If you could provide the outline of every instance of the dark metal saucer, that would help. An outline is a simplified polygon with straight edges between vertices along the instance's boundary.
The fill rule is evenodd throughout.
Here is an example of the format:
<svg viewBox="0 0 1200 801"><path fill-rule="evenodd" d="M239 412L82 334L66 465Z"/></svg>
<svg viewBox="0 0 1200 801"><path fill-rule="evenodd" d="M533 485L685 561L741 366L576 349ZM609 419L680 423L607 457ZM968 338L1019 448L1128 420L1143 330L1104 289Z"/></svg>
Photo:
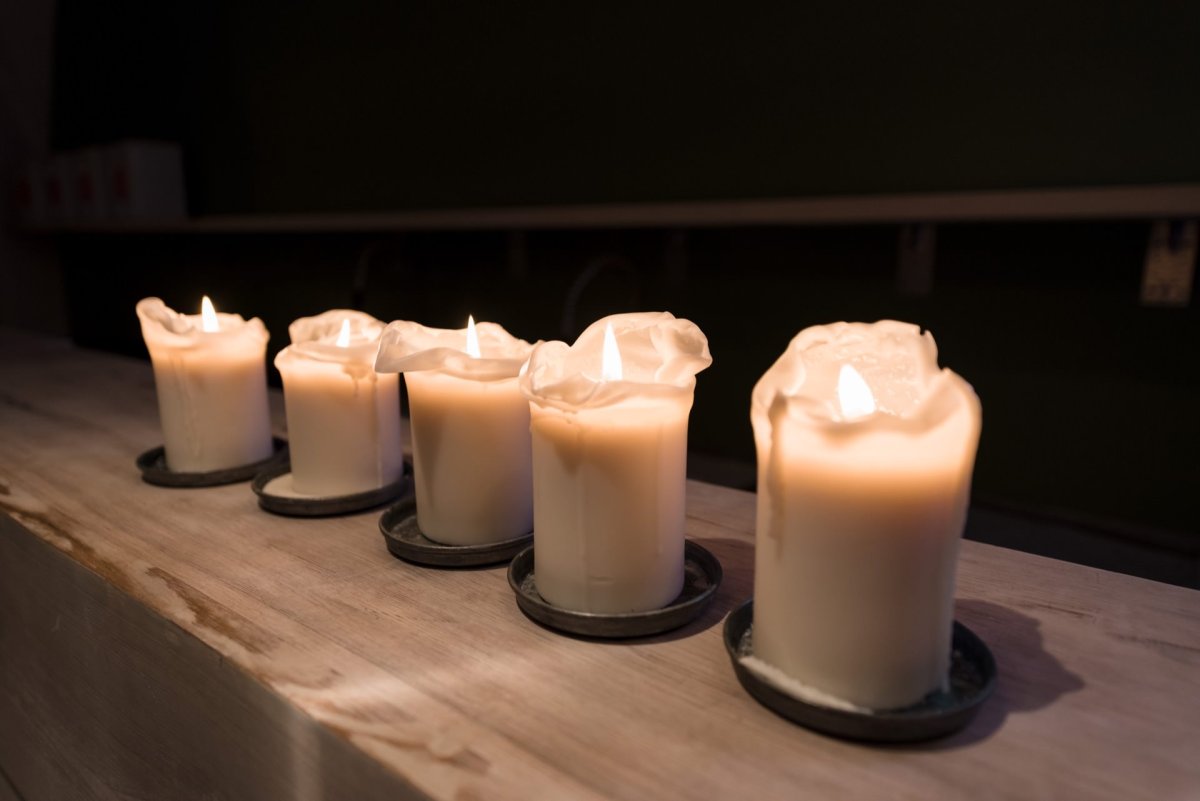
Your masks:
<svg viewBox="0 0 1200 801"><path fill-rule="evenodd" d="M296 497L270 493L265 489L272 480L290 473L290 462L286 462L263 471L254 477L252 488L258 498L259 506L266 511L280 515L298 517L315 517L345 515L370 509L389 502L412 491L411 471L407 463L401 479L383 487L363 492L340 496L316 497Z"/></svg>
<svg viewBox="0 0 1200 801"><path fill-rule="evenodd" d="M800 700L760 677L742 662L742 658L753 655L753 600L748 600L728 615L724 628L724 641L739 682L755 700L783 717L808 728L844 739L885 743L917 742L949 735L965 727L974 717L980 706L994 691L997 680L997 667L993 656L981 639L957 620L953 628L949 690L931 693L916 704L901 709L866 712L857 712L823 706Z"/></svg>
<svg viewBox="0 0 1200 801"><path fill-rule="evenodd" d="M159 486L182 488L194 488L218 486L250 480L261 471L288 457L288 442L280 438L273 438L273 452L271 456L261 461L245 465L213 471L199 472L183 472L173 471L167 468L164 446L155 447L139 455L136 460L136 464L145 482Z"/></svg>
<svg viewBox="0 0 1200 801"><path fill-rule="evenodd" d="M698 617L711 602L723 578L723 571L719 561L711 552L691 539L685 542L685 567L684 586L680 595L666 607L650 611L612 614L581 612L560 608L549 603L537 592L534 568L535 556L533 547L526 548L513 559L508 572L508 580L521 610L533 620L550 628L576 635L600 638L629 638L649 636L681 627Z"/></svg>
<svg viewBox="0 0 1200 801"><path fill-rule="evenodd" d="M379 525L389 552L400 559L421 565L448 568L474 567L498 564L510 561L513 556L531 543L533 536L532 532L518 537L497 542L471 545L455 545L440 543L429 539L421 532L417 520L415 496L410 495L387 509L380 518Z"/></svg>

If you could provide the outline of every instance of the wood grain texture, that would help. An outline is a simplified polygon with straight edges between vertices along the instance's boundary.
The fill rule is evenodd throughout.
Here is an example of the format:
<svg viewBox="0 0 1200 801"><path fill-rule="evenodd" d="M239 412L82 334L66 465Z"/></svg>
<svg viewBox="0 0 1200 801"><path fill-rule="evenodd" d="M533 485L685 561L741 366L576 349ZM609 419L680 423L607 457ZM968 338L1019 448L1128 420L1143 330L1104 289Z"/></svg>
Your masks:
<svg viewBox="0 0 1200 801"><path fill-rule="evenodd" d="M557 636L532 624L517 611L501 568L462 572L419 569L389 557L376 527L377 513L330 520L287 520L260 513L247 485L201 490L168 490L141 483L132 459L159 440L149 365L74 349L64 343L6 332L0 337L0 763L24 798L572 798L669 799L738 797L1200 798L1200 593L970 542L963 543L957 616L986 640L1000 663L1000 689L968 731L924 747L874 748L832 740L794 726L758 706L737 685L721 644L719 623L752 589L754 495L690 482L688 532L722 559L726 581L706 617L678 633L635 643L597 643Z"/></svg>

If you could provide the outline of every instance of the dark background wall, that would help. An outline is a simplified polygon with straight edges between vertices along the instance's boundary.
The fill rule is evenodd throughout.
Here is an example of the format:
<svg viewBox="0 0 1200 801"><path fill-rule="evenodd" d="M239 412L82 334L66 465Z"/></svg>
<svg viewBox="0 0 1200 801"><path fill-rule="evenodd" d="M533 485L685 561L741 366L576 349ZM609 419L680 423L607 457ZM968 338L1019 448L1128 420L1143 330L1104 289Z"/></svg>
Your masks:
<svg viewBox="0 0 1200 801"><path fill-rule="evenodd" d="M1200 483L1200 361L1195 357L1200 321L1195 309L1145 309L1137 300L1148 225L1136 223L946 225L940 229L936 278L931 295L911 298L895 290L896 228L888 226L825 228L534 232L515 243L504 232L389 235L172 235L153 237L76 236L62 242L75 336L85 344L144 356L132 306L153 293L182 309L195 308L202 293L212 293L221 307L261 315L272 332L271 353L284 345L289 321L333 307L358 306L382 319L415 319L436 326L461 327L468 314L500 322L522 338L572 338L594 318L616 311L662 308L696 321L709 337L715 364L700 376L691 427L692 469L697 476L752 487L754 459L748 409L751 386L801 327L835 320L895 318L916 322L934 331L944 363L971 381L983 401L985 422L975 478L975 500L996 508L1063 522L1102 537L1064 545L1061 533L1027 528L1019 547L1110 567L1195 584L1200 512L1195 500ZM1106 542L1143 544L1156 554L1130 554ZM1007 543L1013 527L993 535Z"/></svg>
<svg viewBox="0 0 1200 801"><path fill-rule="evenodd" d="M255 0L221 3L61 0L58 13L54 139L61 148L132 135L181 140L187 148L194 212L299 211L739 197L1200 181L1200 104L1195 102L1200 63L1200 4L1189 2L830 3L431 3Z"/></svg>
<svg viewBox="0 0 1200 801"><path fill-rule="evenodd" d="M713 11L671 4L522 6L246 2L221 4L61 1L58 8L52 136L60 149L136 135L183 142L192 213L299 212L1186 182L1200 182L1199 3L961 5L784 4ZM264 317L278 350L292 318L352 305L381 317L460 327L468 314L499 321L524 338L571 338L602 313L663 308L696 321L710 337L715 363L699 380L691 440L696 474L746 486L754 479L748 407L750 387L800 328L841 319L903 318L933 330L946 363L974 384L986 409L970 535L1181 583L1197 584L1200 417L1197 310L1142 307L1138 292L1150 221L940 225L933 291L916 297L896 290L896 225L530 232L69 235L59 238L73 336L83 344L144 356L132 304L150 294L189 310L208 292L222 308ZM1028 522L991 526L989 508Z"/></svg>

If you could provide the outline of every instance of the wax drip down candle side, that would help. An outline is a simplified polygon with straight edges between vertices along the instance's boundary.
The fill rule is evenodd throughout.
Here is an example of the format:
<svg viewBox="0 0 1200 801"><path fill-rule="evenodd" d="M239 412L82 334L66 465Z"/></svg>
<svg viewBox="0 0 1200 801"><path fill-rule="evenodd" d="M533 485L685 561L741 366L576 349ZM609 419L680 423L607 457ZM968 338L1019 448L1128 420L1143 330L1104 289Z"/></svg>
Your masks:
<svg viewBox="0 0 1200 801"><path fill-rule="evenodd" d="M414 469L418 528L427 539L446 545L483 545L526 535L533 529L531 465L528 404L517 388L517 377L533 346L509 334L501 325L487 322L476 323L471 315L465 329L435 329L410 321L393 321L383 334L374 367L380 372L405 374L412 428Z"/></svg>
<svg viewBox="0 0 1200 801"><path fill-rule="evenodd" d="M153 367L163 434L166 463L171 471L197 473L216 471L259 462L273 454L266 379L266 348L269 334L259 318L247 320L238 314L218 313L208 296L203 297L200 314L181 314L171 309L159 298L142 299L136 309Z"/></svg>
<svg viewBox="0 0 1200 801"><path fill-rule="evenodd" d="M590 325L573 345L552 341L535 346L520 385L530 402L534 468L534 543L538 591L545 600L567 610L609 614L659 609L677 598L683 584L684 514L688 424L697 374L712 363L706 338L695 324L663 312L612 315Z"/></svg>
<svg viewBox="0 0 1200 801"><path fill-rule="evenodd" d="M883 320L875 324L843 323L808 328L798 334L754 388L751 413L759 466L754 619L754 657L797 684L801 694L833 700L849 708L890 709L914 703L946 682L949 664L956 562L969 498L970 482L981 425L980 403L969 384L948 369L939 369L933 336L910 324Z"/></svg>
<svg viewBox="0 0 1200 801"><path fill-rule="evenodd" d="M398 379L393 375L376 374L373 365L384 323L367 314L351 310L331 310L313 317L299 318L288 327L292 343L278 354L274 362L282 376L291 452L291 487L275 487L272 491L312 497L344 496L382 488L402 478L403 458Z"/></svg>

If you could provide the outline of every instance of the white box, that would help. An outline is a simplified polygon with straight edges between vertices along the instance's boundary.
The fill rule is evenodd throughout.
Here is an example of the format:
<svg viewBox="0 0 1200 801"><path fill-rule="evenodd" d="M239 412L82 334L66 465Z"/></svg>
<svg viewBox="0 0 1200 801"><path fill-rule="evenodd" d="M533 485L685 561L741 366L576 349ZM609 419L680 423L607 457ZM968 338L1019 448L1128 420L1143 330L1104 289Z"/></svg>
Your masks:
<svg viewBox="0 0 1200 801"><path fill-rule="evenodd" d="M123 221L149 221L178 220L186 218L186 202L181 147L175 143L146 140L125 140L103 149L103 159L105 182L104 191L108 200L112 218Z"/></svg>

